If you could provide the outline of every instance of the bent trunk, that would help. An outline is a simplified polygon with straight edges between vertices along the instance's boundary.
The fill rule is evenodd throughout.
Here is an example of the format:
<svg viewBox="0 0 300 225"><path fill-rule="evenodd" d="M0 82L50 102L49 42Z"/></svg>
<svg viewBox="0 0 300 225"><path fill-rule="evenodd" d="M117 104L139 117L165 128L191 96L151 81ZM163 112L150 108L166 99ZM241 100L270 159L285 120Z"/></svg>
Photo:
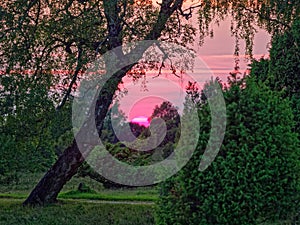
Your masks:
<svg viewBox="0 0 300 225"><path fill-rule="evenodd" d="M23 204L24 205L42 205L46 203L52 203L56 202L58 194L68 180L69 181L72 177L72 176L76 174L79 167L84 160L80 151L79 150L75 140L74 140L71 146L66 149L56 162L51 168L44 176L37 185Z"/></svg>

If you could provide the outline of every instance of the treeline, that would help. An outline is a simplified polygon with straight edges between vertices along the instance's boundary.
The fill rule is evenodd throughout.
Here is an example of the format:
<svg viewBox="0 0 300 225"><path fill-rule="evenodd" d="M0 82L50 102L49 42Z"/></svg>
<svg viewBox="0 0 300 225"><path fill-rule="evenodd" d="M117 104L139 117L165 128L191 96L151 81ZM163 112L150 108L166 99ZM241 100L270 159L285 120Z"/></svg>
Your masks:
<svg viewBox="0 0 300 225"><path fill-rule="evenodd" d="M0 151L0 184L18 183L20 175L24 174L44 172L52 165L65 148L69 145L73 138L72 123L72 101L67 101L63 108L57 110L54 105L55 99L49 94L49 90L40 84L38 88L30 83L30 78L23 75L16 74L13 76L1 76L1 81L2 89L0 94L1 112L0 130L1 130L0 138L1 142ZM155 150L144 152L137 151L129 148L120 142L118 135L122 134L123 139L129 141L133 141L123 133L125 125L129 125L131 131L135 138L145 139L151 135L149 129L136 123L128 122L123 112L119 110L119 103L115 102L113 106L116 110L110 110L105 120L101 135L101 139L108 151L116 158L121 161L134 165L146 165L161 160L169 155L180 134L179 126L180 122L180 117L175 107L169 102L163 102L160 106L156 106L153 110L151 118L160 117L166 121L167 131L166 137L163 141ZM79 168L77 176L88 176L102 183L106 187L118 187L123 186L113 183L106 179L96 172L86 163ZM116 123L116 127L112 127L112 116Z"/></svg>

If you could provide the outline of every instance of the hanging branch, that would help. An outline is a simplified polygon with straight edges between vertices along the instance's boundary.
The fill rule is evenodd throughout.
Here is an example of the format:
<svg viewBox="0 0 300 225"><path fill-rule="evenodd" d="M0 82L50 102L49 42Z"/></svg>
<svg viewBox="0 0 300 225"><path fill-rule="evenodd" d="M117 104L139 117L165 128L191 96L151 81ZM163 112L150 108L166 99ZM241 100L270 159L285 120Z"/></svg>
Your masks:
<svg viewBox="0 0 300 225"><path fill-rule="evenodd" d="M82 67L82 61L81 63L82 53L82 48L81 44L79 44L78 49L77 65L72 79L67 90L67 91L60 104L57 106L56 111L58 111L64 106L72 91L72 88L76 81L79 73Z"/></svg>
<svg viewBox="0 0 300 225"><path fill-rule="evenodd" d="M153 78L159 77L162 73L161 74L162 68L165 68L165 61L168 59L170 62L170 67L173 75L174 75L179 78L181 78L177 73L176 75L176 70L174 66L173 67L173 63L172 61L168 56L168 55L162 47L161 47L159 42L156 43L156 44L159 49L160 49L163 54L163 57L161 65L159 69L159 73L155 76Z"/></svg>

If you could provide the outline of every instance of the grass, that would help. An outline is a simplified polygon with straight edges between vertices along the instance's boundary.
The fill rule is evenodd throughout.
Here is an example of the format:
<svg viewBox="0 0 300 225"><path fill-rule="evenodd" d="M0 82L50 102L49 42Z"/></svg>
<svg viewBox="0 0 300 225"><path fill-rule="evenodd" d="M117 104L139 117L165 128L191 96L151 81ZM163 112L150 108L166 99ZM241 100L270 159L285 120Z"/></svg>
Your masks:
<svg viewBox="0 0 300 225"><path fill-rule="evenodd" d="M59 224L70 225L98 224L105 225L149 225L154 224L154 206L141 204L137 205L121 204L101 204L84 202L79 202L68 200L62 200L59 204L55 204L44 207L37 207L33 208L21 206L22 200L18 199L0 199L0 224L7 225L14 224L27 225L35 225L39 224L48 225L61 225Z"/></svg>
<svg viewBox="0 0 300 225"><path fill-rule="evenodd" d="M97 200L120 201L156 201L158 197L157 189L153 187L136 188L128 189L104 189L101 184L88 178L83 178L74 176L65 186L62 191L59 195L58 199L80 199ZM38 174L27 174L21 175L18 183L16 183L5 185L0 185L0 198L21 199L25 199L44 174L40 173ZM88 186L91 191L86 192L88 193L79 192L78 187L79 183L83 183Z"/></svg>
<svg viewBox="0 0 300 225"><path fill-rule="evenodd" d="M148 188L118 189L114 190L103 189L102 185L88 178L83 178L73 177L65 186L63 190L58 196L59 203L43 207L37 207L33 208L27 207L22 207L22 203L39 180L44 174L26 174L20 176L19 182L5 185L0 185L0 225L7 225L11 224L18 225L28 224L33 225L39 224L52 225L58 224L71 225L83 224L120 225L149 225L154 224L154 205L145 204L154 201L158 199L157 191L154 187ZM89 192L79 192L78 187L79 183L83 183L89 187ZM97 200L102 200L109 201L104 204ZM132 201L139 204L126 204ZM117 204L112 204L112 201L118 201Z"/></svg>
<svg viewBox="0 0 300 225"><path fill-rule="evenodd" d="M76 191L72 191L60 193L58 199L77 199L96 200L119 201L137 201L152 202L158 200L158 196L157 195L149 194L135 194L139 192L124 190L123 193L120 191L113 192L95 193L83 193ZM17 193L0 193L0 198L13 199L22 199L24 200L27 196L27 194Z"/></svg>
<svg viewBox="0 0 300 225"><path fill-rule="evenodd" d="M157 195L149 194L150 193L144 194L138 194L138 192L134 191L123 190L123 192L119 191L114 192L94 193L83 193L76 191L71 191L59 194L59 199L83 199L98 200L119 201L154 201L158 200L158 196Z"/></svg>
<svg viewBox="0 0 300 225"><path fill-rule="evenodd" d="M39 224L52 225L58 224L71 225L93 224L110 225L149 225L154 224L154 205L145 204L154 201L158 199L157 188L146 188L118 189L114 190L104 189L101 184L88 178L73 177L65 186L58 198L59 203L43 207L37 207L33 208L27 207L23 207L22 203L43 175L44 174L21 174L19 178L18 182L9 184L0 185L0 225L7 225L11 224L18 225L28 224L33 225ZM78 186L80 183L84 183L88 188L88 192L78 192ZM104 203L97 200L101 200L108 201ZM130 202L135 202L135 204L127 204ZM112 202L117 200L117 204Z"/></svg>
<svg viewBox="0 0 300 225"><path fill-rule="evenodd" d="M119 201L148 201L152 202L158 200L158 196L157 195L145 194L135 194L136 192L125 191L121 192L122 191L114 193L113 192L101 193L82 193L77 191L73 191L65 192L59 194L58 199L77 199L96 200ZM17 193L0 193L0 198L13 199L22 199L24 200L27 196L27 194Z"/></svg>
<svg viewBox="0 0 300 225"><path fill-rule="evenodd" d="M43 177L44 173L21 173L19 174L18 175L18 181L8 184L1 184L0 187L0 193L27 193L27 194L32 190L42 177ZM93 180L87 177L85 178L74 176L64 187L62 191L65 192L72 190L76 190L79 184L79 183L83 183L87 184L90 188L98 192L104 190L103 186L100 183Z"/></svg>
<svg viewBox="0 0 300 225"><path fill-rule="evenodd" d="M24 200L27 196L26 194L18 193L0 193L0 199L4 199L2 198L9 199L22 199Z"/></svg>
<svg viewBox="0 0 300 225"><path fill-rule="evenodd" d="M22 176L17 184L0 185L0 225L18 224L23 225L47 224L52 225L59 224L70 224L75 225L79 224L124 225L149 225L154 224L154 205L150 205L145 203L157 201L158 197L157 189L152 187L142 188L107 190L103 188L101 184L88 178L83 178L73 177L65 186L63 190L59 195L59 204L55 204L44 207L28 208L30 207L22 207L22 203L39 180L43 174L29 174ZM282 221L274 223L260 223L260 225L277 225L300 224L299 217L296 223L289 221ZM78 187L79 183L83 183L91 189L87 192L79 192ZM131 201L139 204L126 204ZM109 201L104 204L99 201ZM113 204L113 201L117 201L117 204Z"/></svg>

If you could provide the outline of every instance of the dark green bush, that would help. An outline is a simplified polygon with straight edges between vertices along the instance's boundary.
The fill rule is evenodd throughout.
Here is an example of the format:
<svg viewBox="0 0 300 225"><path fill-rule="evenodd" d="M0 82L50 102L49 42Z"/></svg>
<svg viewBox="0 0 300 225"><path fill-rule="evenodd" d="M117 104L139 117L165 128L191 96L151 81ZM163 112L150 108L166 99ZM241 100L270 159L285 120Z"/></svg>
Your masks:
<svg viewBox="0 0 300 225"><path fill-rule="evenodd" d="M299 179L299 168L297 164L299 160L299 146L297 136L292 130L294 126L293 116L289 101L281 98L278 93L272 91L262 84L252 79L248 79L243 89L240 82L233 82L230 88L224 92L227 109L227 128L224 141L218 155L212 164L203 172L198 171L200 160L206 146L210 130L209 107L204 104L201 109L199 115L201 125L200 136L198 146L191 160L179 173L162 184L159 205L157 212L157 224L189 224L193 225L210 224L257 224L264 221L272 221L290 218L297 211L299 195L298 185Z"/></svg>

